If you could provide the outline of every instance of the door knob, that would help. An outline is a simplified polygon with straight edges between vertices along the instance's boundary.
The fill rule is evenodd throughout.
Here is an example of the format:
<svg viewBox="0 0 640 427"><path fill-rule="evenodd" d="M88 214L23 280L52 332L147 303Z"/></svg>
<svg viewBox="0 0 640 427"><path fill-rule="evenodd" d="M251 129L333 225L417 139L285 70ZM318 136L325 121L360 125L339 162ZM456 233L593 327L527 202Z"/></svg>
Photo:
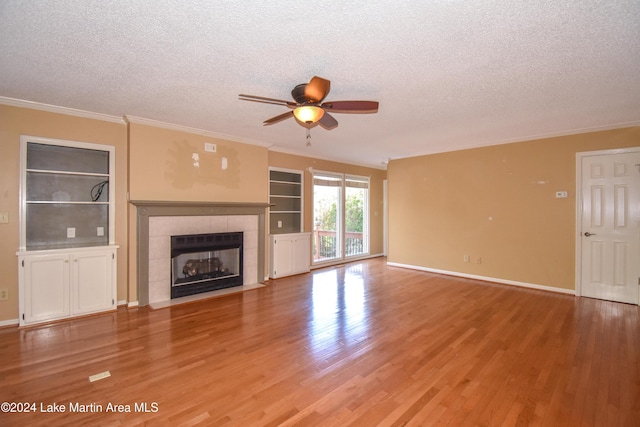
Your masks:
<svg viewBox="0 0 640 427"><path fill-rule="evenodd" d="M588 237L596 235L597 234L593 233L586 232L585 231L584 236Z"/></svg>

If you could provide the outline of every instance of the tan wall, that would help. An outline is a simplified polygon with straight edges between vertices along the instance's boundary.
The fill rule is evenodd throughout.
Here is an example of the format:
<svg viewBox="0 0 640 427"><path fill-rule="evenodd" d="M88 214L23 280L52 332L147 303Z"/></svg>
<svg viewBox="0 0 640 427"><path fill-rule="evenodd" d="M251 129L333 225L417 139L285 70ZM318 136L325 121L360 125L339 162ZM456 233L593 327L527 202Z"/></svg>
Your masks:
<svg viewBox="0 0 640 427"><path fill-rule="evenodd" d="M375 255L384 253L383 242L383 207L383 182L386 178L386 171L378 169L300 156L278 152L269 151L269 166L297 170L304 172L304 231L312 231L313 214L312 197L313 192L312 183L312 175L309 169L357 175L370 177L370 254Z"/></svg>
<svg viewBox="0 0 640 427"><path fill-rule="evenodd" d="M118 300L135 301L135 209L127 201L127 189L131 200L268 202L268 166L305 171L304 230L312 230L312 186L310 169L369 176L371 180L371 254L383 253L383 180L389 178L389 261L405 264L569 289L574 289L575 180L575 152L640 146L640 127L540 140L391 161L388 171L270 151L265 148L134 123L128 125L22 108L0 105L0 212L9 212L9 224L0 224L0 288L9 289L9 300L0 302L0 322L18 318L18 266L16 254L19 244L19 156L20 134L112 145L116 147L116 243L120 245L118 253ZM204 152L204 142L217 143L217 154ZM555 191L569 191L569 199L555 199ZM221 169L221 157L228 158L228 170ZM473 258L471 263L462 263L465 253ZM199 167L194 166L193 153L199 155ZM474 262L478 256L483 260L479 265Z"/></svg>
<svg viewBox="0 0 640 427"><path fill-rule="evenodd" d="M388 169L389 191L389 261L416 266L567 289L575 289L576 152L640 146L640 127L631 128L530 141L391 161ZM568 191L567 199L555 199L555 191ZM463 263L463 255L471 255L471 263ZM480 256L481 264L475 263Z"/></svg>
<svg viewBox="0 0 640 427"><path fill-rule="evenodd" d="M0 301L0 322L18 318L18 266L16 254L19 244L19 157L20 135L25 134L50 138L90 142L116 146L116 243L120 245L118 253L118 301L136 301L136 267L135 208L127 200L247 202L268 202L268 166L302 170L313 169L367 176L371 177L371 254L383 253L383 206L382 183L386 176L386 171L305 157L272 152L263 147L222 140L197 134L133 123L128 125L35 110L0 105L0 136L3 152L0 160L0 212L9 212L10 224L0 224L0 270L4 273L0 281L0 288L8 288L10 297L8 301ZM312 217L311 197L305 197L305 230L311 230ZM305 172L305 194L312 194L310 172ZM204 142L216 143L217 153L204 152ZM227 157L228 167L225 171L221 166L222 157ZM198 155L199 166L194 165L193 153Z"/></svg>
<svg viewBox="0 0 640 427"><path fill-rule="evenodd" d="M126 200L127 170L126 164L127 152L127 140L126 125L104 121L15 107L0 105L0 211L9 213L9 224L0 224L0 288L9 289L9 300L0 301L0 322L18 319L18 264L16 255L19 245L19 237L20 135L26 135L110 145L116 147L116 179L115 194L116 212L115 223L116 227L115 234L116 243L120 245L118 252L118 300L127 300L127 274L126 261L128 257L127 236L127 204Z"/></svg>
<svg viewBox="0 0 640 427"><path fill-rule="evenodd" d="M130 201L179 201L268 203L268 152L266 147L244 144L210 137L198 134L134 123L129 123L129 183ZM137 301L137 253L132 249L129 259L129 284L128 301ZM130 204L129 209L130 226L128 243L131 248L137 248L136 207ZM205 143L216 144L216 153L204 151ZM227 159L227 169L222 168L222 157Z"/></svg>
<svg viewBox="0 0 640 427"><path fill-rule="evenodd" d="M268 191L267 148L217 139L201 135L131 123L129 133L130 200L181 201L268 202ZM213 153L204 151L205 142L216 143L217 152ZM223 157L227 158L228 168L224 171L221 166ZM194 165L194 153L198 158L198 166Z"/></svg>

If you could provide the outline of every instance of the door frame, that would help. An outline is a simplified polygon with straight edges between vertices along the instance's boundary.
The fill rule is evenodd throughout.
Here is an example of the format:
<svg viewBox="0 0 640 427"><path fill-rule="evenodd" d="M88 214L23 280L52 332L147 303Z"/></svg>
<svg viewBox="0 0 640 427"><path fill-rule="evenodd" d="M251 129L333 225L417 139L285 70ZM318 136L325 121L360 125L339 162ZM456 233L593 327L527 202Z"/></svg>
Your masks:
<svg viewBox="0 0 640 427"><path fill-rule="evenodd" d="M383 254L386 258L388 255L388 182L386 178L383 181Z"/></svg>
<svg viewBox="0 0 640 427"><path fill-rule="evenodd" d="M344 228L342 223L344 222L344 186L345 174L340 172L334 172L314 169L311 174L311 216L312 226L310 248L311 246L311 267L315 268L327 266L344 262L345 258L344 253ZM315 261L313 255L314 245L315 217L315 178L316 174L331 176L338 178L339 177L341 182L338 202L336 222L336 237L339 237L340 241L340 255L341 256L325 260Z"/></svg>
<svg viewBox="0 0 640 427"><path fill-rule="evenodd" d="M581 297L582 295L582 206L583 202L582 197L582 161L584 157L593 156L627 154L640 152L640 147L630 147L628 148L612 149L581 152L576 152L576 182L575 186L576 212L575 245L575 280L576 296ZM640 298L635 305L640 305Z"/></svg>
<svg viewBox="0 0 640 427"><path fill-rule="evenodd" d="M311 267L312 269L335 265L349 261L353 261L367 258L371 256L371 176L348 173L334 172L315 169L311 171L311 199L312 235L310 244L311 250ZM313 259L314 241L313 235L315 228L315 174L339 177L341 182L339 194L339 207L336 227L339 229L336 234L340 239L340 256L325 260L316 261ZM363 220L366 225L366 233L363 232L363 238L367 245L367 250L363 253L351 255L346 255L346 193L347 187L346 182L349 178L356 179L360 179L367 182L367 198Z"/></svg>

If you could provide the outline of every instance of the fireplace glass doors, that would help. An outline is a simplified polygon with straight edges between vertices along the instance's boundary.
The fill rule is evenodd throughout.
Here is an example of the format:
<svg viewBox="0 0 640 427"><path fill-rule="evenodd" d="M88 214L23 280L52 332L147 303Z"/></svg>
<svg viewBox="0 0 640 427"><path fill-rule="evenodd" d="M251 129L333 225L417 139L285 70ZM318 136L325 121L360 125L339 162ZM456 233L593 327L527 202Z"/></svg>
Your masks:
<svg viewBox="0 0 640 427"><path fill-rule="evenodd" d="M243 232L231 232L229 233L219 233L175 236L171 236L171 298L176 298L226 288L243 285L243 257L242 250Z"/></svg>

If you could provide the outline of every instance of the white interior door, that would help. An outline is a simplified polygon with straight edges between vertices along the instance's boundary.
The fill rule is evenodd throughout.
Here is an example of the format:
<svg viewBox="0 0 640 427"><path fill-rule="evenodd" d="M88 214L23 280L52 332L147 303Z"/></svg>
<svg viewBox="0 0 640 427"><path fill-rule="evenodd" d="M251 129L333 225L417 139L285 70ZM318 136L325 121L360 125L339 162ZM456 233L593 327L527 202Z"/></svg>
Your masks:
<svg viewBox="0 0 640 427"><path fill-rule="evenodd" d="M579 232L581 254L580 259L580 292L582 296L635 304L639 304L640 250L640 148L606 153L584 153L580 155L582 161L578 165L581 169L581 212Z"/></svg>

